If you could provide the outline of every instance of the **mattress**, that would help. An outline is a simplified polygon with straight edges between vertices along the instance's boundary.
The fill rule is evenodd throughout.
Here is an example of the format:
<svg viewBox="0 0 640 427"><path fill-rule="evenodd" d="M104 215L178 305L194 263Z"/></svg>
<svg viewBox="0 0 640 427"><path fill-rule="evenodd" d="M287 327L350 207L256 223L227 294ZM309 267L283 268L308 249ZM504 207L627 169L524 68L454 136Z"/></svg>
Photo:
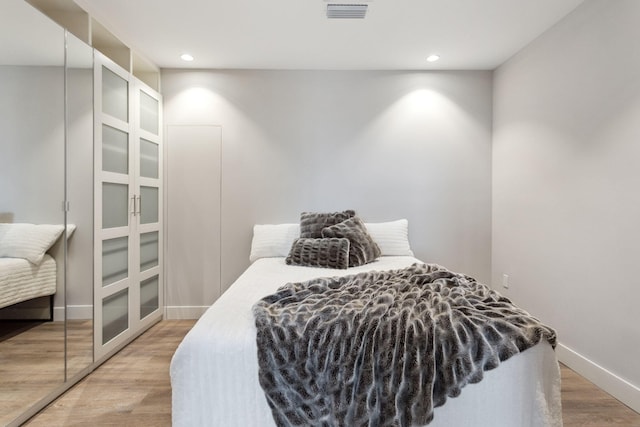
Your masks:
<svg viewBox="0 0 640 427"><path fill-rule="evenodd" d="M39 265L35 265L24 259L20 258L0 258L0 308L9 306L24 301L39 297L56 294L56 261L50 256L45 254L43 260Z"/></svg>
<svg viewBox="0 0 640 427"><path fill-rule="evenodd" d="M263 391L259 385L256 336L252 307L256 301L274 292L284 283L308 280L315 277L348 275L371 270L384 270L402 268L420 261L412 257L382 257L373 263L345 270L333 270L285 265L284 258L265 258L255 261L237 280L204 314L185 337L173 356L170 368L172 391L172 417L174 426L271 426L275 425ZM445 405L435 409L434 419L428 426L451 426L464 427L561 426L560 383L559 367L554 351L545 341L505 361L496 369L486 372L483 381L465 387L459 397L449 399Z"/></svg>

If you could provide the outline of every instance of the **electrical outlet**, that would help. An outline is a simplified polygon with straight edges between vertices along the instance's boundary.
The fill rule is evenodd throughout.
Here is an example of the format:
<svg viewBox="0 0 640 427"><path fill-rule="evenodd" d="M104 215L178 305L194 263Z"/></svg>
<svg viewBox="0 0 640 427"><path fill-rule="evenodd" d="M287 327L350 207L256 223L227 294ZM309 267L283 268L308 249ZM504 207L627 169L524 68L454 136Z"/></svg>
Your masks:
<svg viewBox="0 0 640 427"><path fill-rule="evenodd" d="M502 280L502 284L503 288L508 289L509 289L509 277L507 274L503 274Z"/></svg>

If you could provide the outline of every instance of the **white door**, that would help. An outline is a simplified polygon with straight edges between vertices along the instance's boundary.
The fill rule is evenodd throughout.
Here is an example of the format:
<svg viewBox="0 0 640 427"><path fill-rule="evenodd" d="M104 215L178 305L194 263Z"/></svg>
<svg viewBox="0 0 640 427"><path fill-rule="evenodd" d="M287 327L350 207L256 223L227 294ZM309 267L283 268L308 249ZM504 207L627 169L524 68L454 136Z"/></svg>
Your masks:
<svg viewBox="0 0 640 427"><path fill-rule="evenodd" d="M123 345L162 316L163 297L162 288L162 195L161 100L159 94L134 78L130 73L97 52L94 70L95 135L94 158L94 224L94 342L95 360L99 360Z"/></svg>
<svg viewBox="0 0 640 427"><path fill-rule="evenodd" d="M95 361L123 341L130 328L131 276L132 254L130 250L132 235L130 226L135 214L135 190L131 184L134 165L130 154L132 142L130 113L131 105L128 73L101 55L96 54L94 73L95 128L94 133L94 184L94 222L95 226L94 241L94 319Z"/></svg>
<svg viewBox="0 0 640 427"><path fill-rule="evenodd" d="M221 232L221 160L222 132L219 126L199 125L168 125L167 130L167 185L167 215L166 219L167 231L167 287L166 309L168 318L196 318L219 297L221 291L220 268Z"/></svg>
<svg viewBox="0 0 640 427"><path fill-rule="evenodd" d="M135 217L135 235L136 247L134 252L138 254L134 267L137 273L135 306L131 309L135 320L136 330L144 329L152 324L162 316L163 298L163 231L161 225L163 221L163 194L162 190L163 174L163 155L161 134L162 112L160 95L155 91L136 79L133 83L134 93L135 152L135 180L136 204L138 211Z"/></svg>

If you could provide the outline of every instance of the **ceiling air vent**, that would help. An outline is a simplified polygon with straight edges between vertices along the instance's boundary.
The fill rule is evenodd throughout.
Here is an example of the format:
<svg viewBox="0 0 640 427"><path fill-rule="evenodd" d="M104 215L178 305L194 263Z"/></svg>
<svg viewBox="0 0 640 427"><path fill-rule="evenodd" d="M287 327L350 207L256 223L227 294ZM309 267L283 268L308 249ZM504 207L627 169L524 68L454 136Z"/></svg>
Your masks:
<svg viewBox="0 0 640 427"><path fill-rule="evenodd" d="M368 6L367 4L327 4L327 18L332 19L363 19L366 14Z"/></svg>

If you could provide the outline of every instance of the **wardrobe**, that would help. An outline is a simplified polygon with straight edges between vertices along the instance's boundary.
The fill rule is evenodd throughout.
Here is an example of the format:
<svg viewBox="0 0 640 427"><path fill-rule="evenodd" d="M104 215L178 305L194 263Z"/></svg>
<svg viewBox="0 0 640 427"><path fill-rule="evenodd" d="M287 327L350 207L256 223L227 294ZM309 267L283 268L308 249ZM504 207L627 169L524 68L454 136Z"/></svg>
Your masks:
<svg viewBox="0 0 640 427"><path fill-rule="evenodd" d="M158 69L127 48L71 1L3 0L0 4L0 204L0 223L61 224L65 230L47 252L56 262L55 295L0 309L0 425L15 426L23 423L161 318L164 310L164 259L162 109Z"/></svg>
<svg viewBox="0 0 640 427"><path fill-rule="evenodd" d="M95 124L94 175L95 255L94 306L96 317L94 332L94 342L97 360L105 357L160 319L163 304L162 283L162 195L161 100L158 93L101 53L96 51L94 65L94 98Z"/></svg>

